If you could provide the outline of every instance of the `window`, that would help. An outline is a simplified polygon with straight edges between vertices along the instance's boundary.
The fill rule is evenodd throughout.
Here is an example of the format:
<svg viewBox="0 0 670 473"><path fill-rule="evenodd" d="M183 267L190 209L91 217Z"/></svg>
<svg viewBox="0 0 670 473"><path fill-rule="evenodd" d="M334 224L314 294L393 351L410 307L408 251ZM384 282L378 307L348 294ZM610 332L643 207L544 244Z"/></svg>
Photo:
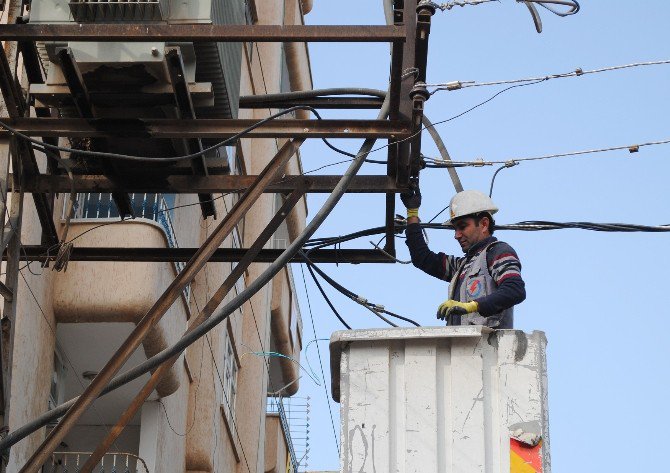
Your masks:
<svg viewBox="0 0 670 473"><path fill-rule="evenodd" d="M230 333L226 329L224 340L224 352L223 375L223 409L229 425L232 425L233 416L235 408L235 403L237 388L237 379L238 369L237 360L233 346L233 342Z"/></svg>
<svg viewBox="0 0 670 473"><path fill-rule="evenodd" d="M288 228L286 220L284 220L276 231L273 237L273 249L287 249L289 242ZM274 211L276 212L280 209L284 202L284 196L281 194L275 194L275 202Z"/></svg>
<svg viewBox="0 0 670 473"><path fill-rule="evenodd" d="M54 350L53 364L53 368L48 405L49 410L54 408L64 401L64 394L66 370L64 363L62 361L62 357L58 349Z"/></svg>

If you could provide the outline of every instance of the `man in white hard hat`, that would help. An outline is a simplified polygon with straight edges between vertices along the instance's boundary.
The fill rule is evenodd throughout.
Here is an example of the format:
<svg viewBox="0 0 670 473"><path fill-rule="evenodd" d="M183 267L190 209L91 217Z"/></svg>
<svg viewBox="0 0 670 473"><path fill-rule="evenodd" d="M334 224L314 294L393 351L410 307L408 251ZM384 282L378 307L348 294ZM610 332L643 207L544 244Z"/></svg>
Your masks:
<svg viewBox="0 0 670 473"><path fill-rule="evenodd" d="M418 210L421 204L421 195L417 182L410 190L401 194L401 199L407 209L407 219L406 240L414 266L435 277L450 282L448 299L439 306L437 317L446 320L448 325L484 325L498 329L513 329L513 306L525 300L525 285L521 275L521 264L513 247L492 237L495 230L494 214L499 210L488 196L476 190L467 190L457 193L450 201L450 221L454 228L455 236L466 256L461 257L433 252L427 246L419 223Z"/></svg>

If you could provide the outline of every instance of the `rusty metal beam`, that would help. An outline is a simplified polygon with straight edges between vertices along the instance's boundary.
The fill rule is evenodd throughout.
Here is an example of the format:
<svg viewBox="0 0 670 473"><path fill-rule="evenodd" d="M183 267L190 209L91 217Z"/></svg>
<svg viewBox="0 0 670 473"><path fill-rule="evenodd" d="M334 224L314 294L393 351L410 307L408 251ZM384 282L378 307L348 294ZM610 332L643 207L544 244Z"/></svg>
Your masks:
<svg viewBox="0 0 670 473"><path fill-rule="evenodd" d="M174 105L174 94L170 84L153 84L142 87L138 90L106 91L89 90L90 102L95 106L114 106L124 102L139 106ZM48 85L30 80L29 94L37 106L59 107L72 105L71 95L67 86L57 84L53 85ZM189 83L188 88L196 106L206 106L213 103L212 83ZM22 42L21 45L32 44L33 50L35 47L34 43Z"/></svg>
<svg viewBox="0 0 670 473"><path fill-rule="evenodd" d="M167 119L104 119L56 118L18 118L0 117L0 121L6 123L20 132L30 136L92 138L136 137L141 138L186 138L228 138L258 123L258 120L246 119L197 119L193 120ZM250 138L358 138L396 139L408 136L412 126L406 122L382 120L326 120L278 119L266 123L244 135ZM3 131L0 135L8 133Z"/></svg>
<svg viewBox="0 0 670 473"><path fill-rule="evenodd" d="M14 118L18 118L24 115L26 111L26 104L16 83L4 49L0 47L0 87L9 115ZM53 245L58 244L58 236L53 219L53 211L49 196L42 193L34 193L33 198L35 206L42 229L44 240ZM32 148L21 141L17 141L16 151L20 156L19 163L22 170L21 179L39 174L39 168Z"/></svg>
<svg viewBox="0 0 670 473"><path fill-rule="evenodd" d="M174 93L174 97L179 115L179 119L195 119L196 117L194 106L188 87L188 83L184 69L184 65L180 51L176 48L170 50L165 56L165 61L170 77ZM211 216L216 218L216 211L212 193L200 193L198 196L202 214L205 219ZM191 166L194 174L200 176L208 176L208 171L204 154L191 160ZM198 138L184 139L185 147L190 155L203 151L202 141Z"/></svg>
<svg viewBox="0 0 670 473"><path fill-rule="evenodd" d="M58 54L59 59L64 78L69 89L76 109L80 116L85 119L93 119L95 115L88 90L71 49L67 48L61 50ZM134 210L130 197L127 193L119 192L112 192L112 198L121 217L134 217ZM120 174L114 162L108 159L102 159L101 162L104 173L115 179ZM91 142L91 148L95 151L104 151L107 147L107 141L100 138L94 138Z"/></svg>
<svg viewBox="0 0 670 473"><path fill-rule="evenodd" d="M150 331L175 302L187 285L191 282L262 193L264 187L274 180L302 144L303 140L294 140L286 143L265 168L253 186L248 189L185 266L161 296L141 319L128 337L89 385L75 403L67 412L21 469L19 473L32 473L38 470L48 459L63 439L90 405L95 401L109 382L139 346Z"/></svg>
<svg viewBox="0 0 670 473"><path fill-rule="evenodd" d="M81 247L75 246L72 250L70 261L75 262L137 262L148 263L171 262L187 262L195 253L198 248L185 248L111 247ZM310 260L316 263L394 263L390 258L374 248L368 249L322 249L311 251L309 255ZM25 246L20 257L22 261L28 261L43 262L53 257L53 250L49 251L47 246ZM235 249L224 248L216 250L208 262L238 262L246 255L247 249ZM277 249L263 249L253 261L266 264L275 261L281 254L283 250ZM298 263L306 262L298 253L291 262Z"/></svg>
<svg viewBox="0 0 670 473"><path fill-rule="evenodd" d="M403 76L403 69L405 49L405 44L397 43L392 43L391 48L390 83L389 87L390 107L389 120L398 120L401 115L400 105L401 101L401 90L403 78L412 76ZM385 242L384 249L390 254L395 254L395 193L388 193L386 196L385 207ZM389 145L387 149L387 175L396 180L398 172L398 153L401 145L392 143L397 140L389 140ZM393 17L395 24L399 26L403 24L404 18L403 10L399 8L394 4Z"/></svg>
<svg viewBox="0 0 670 473"><path fill-rule="evenodd" d="M4 283L0 282L0 296L2 296L6 302L12 302L13 300L13 291L8 288Z"/></svg>
<svg viewBox="0 0 670 473"><path fill-rule="evenodd" d="M42 70L37 49L35 42L29 41L23 41L18 43L18 49L22 56L24 67L29 84L38 86L44 84L45 80L43 76ZM60 155L59 151L54 151L54 155L47 155L48 165L48 173L56 169ZM49 107L42 107L35 104L35 116L44 118L52 116ZM53 145L58 145L58 138L42 138L43 142ZM52 198L52 207L53 205L53 195Z"/></svg>
<svg viewBox="0 0 670 473"><path fill-rule="evenodd" d="M187 176L179 175L164 176L156 173L154 181L148 178L122 184L116 183L104 175L75 175L73 182L68 176L38 175L25 179L21 189L28 193L42 192L61 193L71 192L72 187L79 193L123 191L131 193L146 192L185 194L241 192L249 188L258 177L254 175L237 176L233 175ZM304 184L309 186L309 193L331 193L340 179L341 175L319 175L309 176L299 175L286 177L272 183L263 190L268 193L287 193ZM351 193L393 193L400 192L406 188L397 185L394 179L381 175L360 175L355 177L346 192Z"/></svg>
<svg viewBox="0 0 670 473"><path fill-rule="evenodd" d="M203 24L191 25L125 24L66 24L52 25L38 24L16 25L0 25L0 40L7 41L32 40L49 41L137 42L158 41L185 42L371 42L405 42L405 29L394 26L362 25L207 25Z"/></svg>
<svg viewBox="0 0 670 473"><path fill-rule="evenodd" d="M400 91L400 101L398 111L398 119L407 122L412 120L413 116L413 102L410 98L410 93L416 81L416 73L414 72L416 67L416 49L417 17L416 12L417 4L417 0L404 0L402 7L402 22L405 28L407 41L403 44L402 71L406 74L401 78ZM405 141L397 144L397 158L398 162L396 176L398 183L406 185L409 181L409 174L411 147L409 141ZM400 9L397 14L400 15Z"/></svg>
<svg viewBox="0 0 670 473"><path fill-rule="evenodd" d="M195 319L191 320L187 332L191 331L209 317L223 301L225 297L243 275L259 253L284 221L289 213L304 194L304 189L297 189L292 192L249 249L245 252L244 256L227 277ZM150 379L130 403L117 422L86 462L81 469L81 473L92 473L93 469L103 457L128 424L143 405L146 400L177 360L179 356L174 356L159 366Z"/></svg>

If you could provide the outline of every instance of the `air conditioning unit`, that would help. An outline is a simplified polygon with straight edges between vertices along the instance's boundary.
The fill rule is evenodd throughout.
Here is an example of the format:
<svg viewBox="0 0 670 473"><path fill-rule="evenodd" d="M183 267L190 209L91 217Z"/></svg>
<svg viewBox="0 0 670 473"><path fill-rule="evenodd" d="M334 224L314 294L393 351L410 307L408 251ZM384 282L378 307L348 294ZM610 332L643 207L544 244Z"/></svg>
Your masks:
<svg viewBox="0 0 670 473"><path fill-rule="evenodd" d="M113 22L136 21L159 21L169 19L169 0L74 0L69 2L70 11L75 21L84 23L87 22Z"/></svg>
<svg viewBox="0 0 670 473"><path fill-rule="evenodd" d="M57 53L64 48L70 48L87 85L94 89L138 89L149 86L155 89L170 82L164 62L166 47L177 47L181 50L187 82L211 84L214 100L204 107L196 103L197 116L204 118L232 118L237 115L242 49L241 43L181 43L166 41L155 41L124 43L70 41L66 42L38 42L38 49L47 72L47 85L63 85ZM246 0L31 0L30 24L107 23L213 24L217 25L246 23Z"/></svg>

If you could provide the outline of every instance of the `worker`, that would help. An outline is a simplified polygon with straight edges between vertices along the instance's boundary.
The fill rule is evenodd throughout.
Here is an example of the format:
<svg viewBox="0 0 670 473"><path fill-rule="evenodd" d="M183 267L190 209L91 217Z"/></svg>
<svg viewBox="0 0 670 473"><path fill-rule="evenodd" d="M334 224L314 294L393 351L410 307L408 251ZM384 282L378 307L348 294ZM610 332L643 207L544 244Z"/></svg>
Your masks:
<svg viewBox="0 0 670 473"><path fill-rule="evenodd" d="M446 319L447 325L483 325L498 329L513 329L513 306L522 302L526 297L524 281L521 276L521 264L515 251L511 246L494 238L495 224L493 215L499 210L488 196L476 190L466 190L457 193L450 201L450 222L454 228L454 238L458 241L465 256L461 257L433 252L428 248L419 222L418 211L421 204L421 196L418 180L414 180L408 191L401 194L401 199L407 210L406 243L409 249L414 266L434 277L450 282L448 299L439 306L437 315L438 319Z"/></svg>

